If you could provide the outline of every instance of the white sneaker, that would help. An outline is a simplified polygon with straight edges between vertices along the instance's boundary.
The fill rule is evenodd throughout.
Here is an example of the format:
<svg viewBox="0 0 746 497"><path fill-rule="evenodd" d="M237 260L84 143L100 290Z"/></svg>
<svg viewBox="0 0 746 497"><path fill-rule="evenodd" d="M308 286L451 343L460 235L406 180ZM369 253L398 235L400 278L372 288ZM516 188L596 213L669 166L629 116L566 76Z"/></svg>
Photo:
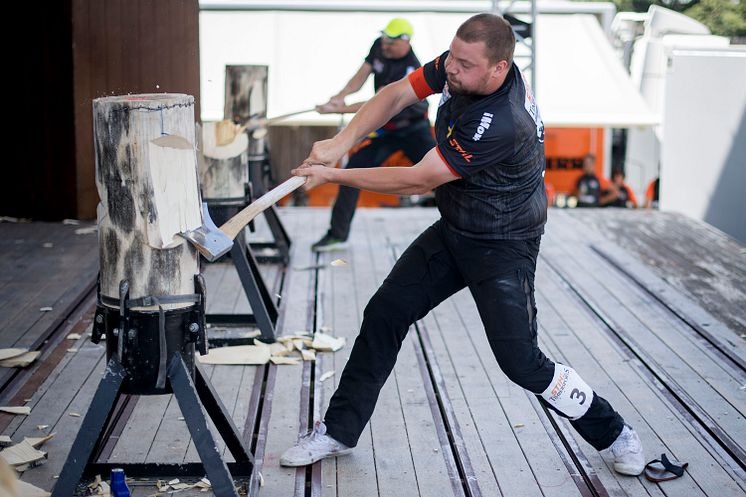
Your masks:
<svg viewBox="0 0 746 497"><path fill-rule="evenodd" d="M626 424L618 437L609 448L614 456L614 468L616 472L627 475L636 476L642 473L645 466L645 462L642 445L639 437L635 431Z"/></svg>
<svg viewBox="0 0 746 497"><path fill-rule="evenodd" d="M299 441L295 445L284 452L280 459L280 465L293 467L309 465L324 458L344 455L350 453L353 449L346 446L326 434L326 427L323 422L317 421L314 426L314 429L309 433L300 437Z"/></svg>

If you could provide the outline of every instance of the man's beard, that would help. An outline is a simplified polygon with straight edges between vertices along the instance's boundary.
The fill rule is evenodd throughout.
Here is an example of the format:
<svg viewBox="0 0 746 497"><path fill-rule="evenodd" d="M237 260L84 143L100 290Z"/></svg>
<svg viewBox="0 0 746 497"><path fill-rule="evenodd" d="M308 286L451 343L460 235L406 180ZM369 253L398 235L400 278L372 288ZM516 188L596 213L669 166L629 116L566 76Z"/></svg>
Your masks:
<svg viewBox="0 0 746 497"><path fill-rule="evenodd" d="M449 87L449 91L451 94L462 95L481 95L484 94L477 89L467 89L459 82L454 83L454 82L450 76L446 75L447 80ZM488 77L485 77L481 84L482 89L486 84Z"/></svg>

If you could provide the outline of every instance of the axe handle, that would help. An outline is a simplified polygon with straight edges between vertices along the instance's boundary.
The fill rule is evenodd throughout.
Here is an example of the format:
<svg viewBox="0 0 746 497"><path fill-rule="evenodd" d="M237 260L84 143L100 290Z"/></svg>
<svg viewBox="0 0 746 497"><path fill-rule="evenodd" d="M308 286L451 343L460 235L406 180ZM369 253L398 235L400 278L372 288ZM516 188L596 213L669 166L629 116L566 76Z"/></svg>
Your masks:
<svg viewBox="0 0 746 497"><path fill-rule="evenodd" d="M271 118L250 119L238 128L236 132L236 136L248 129L252 129L267 126L275 122L279 121L298 115L314 111L316 109L314 108L297 111L289 113Z"/></svg>
<svg viewBox="0 0 746 497"><path fill-rule="evenodd" d="M251 221L262 212L277 202L285 196L305 184L307 177L294 176L263 195L238 213L219 228L231 239L235 239L239 232Z"/></svg>

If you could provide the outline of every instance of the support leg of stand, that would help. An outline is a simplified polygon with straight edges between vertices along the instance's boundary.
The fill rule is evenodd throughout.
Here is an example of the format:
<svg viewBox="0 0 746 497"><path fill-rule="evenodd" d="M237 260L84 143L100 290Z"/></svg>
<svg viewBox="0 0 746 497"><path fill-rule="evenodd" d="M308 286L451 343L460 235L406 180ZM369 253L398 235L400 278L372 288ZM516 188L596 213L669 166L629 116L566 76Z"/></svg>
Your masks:
<svg viewBox="0 0 746 497"><path fill-rule="evenodd" d="M288 265L289 261L289 250L291 245L291 241L274 207L271 206L263 212L274 238L276 246L282 259L283 265Z"/></svg>
<svg viewBox="0 0 746 497"><path fill-rule="evenodd" d="M260 330L262 339L273 341L275 337L274 325L277 319L277 311L262 278L253 255L247 250L246 243L241 234L236 240L231 250L231 257L237 271L252 310L254 318Z"/></svg>
<svg viewBox="0 0 746 497"><path fill-rule="evenodd" d="M202 405L196 391L195 386L180 353L173 355L169 365L168 378L191 435L216 497L239 497L227 466L218 450L216 441L209 429L207 419L202 410Z"/></svg>
<svg viewBox="0 0 746 497"><path fill-rule="evenodd" d="M198 360L195 364L195 383L198 395L208 415L213 422L218 432L237 463L248 463L253 467L254 460L249 450L246 446L234 422L208 378Z"/></svg>
<svg viewBox="0 0 746 497"><path fill-rule="evenodd" d="M69 497L74 495L85 469L91 458L92 453L104 430L111 416L113 408L120 393L121 386L126 374L124 369L116 358L111 358L108 363L105 374L96 391L76 437L62 471L52 493L52 497Z"/></svg>

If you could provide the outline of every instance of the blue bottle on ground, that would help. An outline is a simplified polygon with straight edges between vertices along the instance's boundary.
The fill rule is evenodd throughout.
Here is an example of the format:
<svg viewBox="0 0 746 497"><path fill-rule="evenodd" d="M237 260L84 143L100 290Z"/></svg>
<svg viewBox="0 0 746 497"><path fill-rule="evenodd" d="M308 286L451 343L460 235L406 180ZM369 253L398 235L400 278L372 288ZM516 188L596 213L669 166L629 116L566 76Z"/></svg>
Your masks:
<svg viewBox="0 0 746 497"><path fill-rule="evenodd" d="M113 468L111 474L111 497L130 497L131 495L130 490L126 483L125 477L124 470L120 468Z"/></svg>

